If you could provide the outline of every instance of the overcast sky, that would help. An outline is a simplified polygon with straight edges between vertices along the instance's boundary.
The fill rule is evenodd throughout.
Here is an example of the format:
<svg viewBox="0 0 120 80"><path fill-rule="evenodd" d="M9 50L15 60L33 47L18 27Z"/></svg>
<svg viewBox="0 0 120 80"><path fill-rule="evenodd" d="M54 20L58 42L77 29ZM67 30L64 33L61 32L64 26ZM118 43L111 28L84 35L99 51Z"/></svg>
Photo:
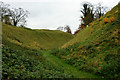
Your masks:
<svg viewBox="0 0 120 80"><path fill-rule="evenodd" d="M53 30L60 26L62 26L69 25L72 30L73 33L79 26L80 22L79 20L81 15L80 10L82 8L81 3L84 2L90 2L94 4L96 4L100 2L104 4L102 5L109 7L110 9L116 5L118 4L119 0L0 0L11 5L11 7L15 7L18 8L20 7L25 9L23 10L27 10L31 13L30 14L27 20L27 27L34 29L53 29Z"/></svg>

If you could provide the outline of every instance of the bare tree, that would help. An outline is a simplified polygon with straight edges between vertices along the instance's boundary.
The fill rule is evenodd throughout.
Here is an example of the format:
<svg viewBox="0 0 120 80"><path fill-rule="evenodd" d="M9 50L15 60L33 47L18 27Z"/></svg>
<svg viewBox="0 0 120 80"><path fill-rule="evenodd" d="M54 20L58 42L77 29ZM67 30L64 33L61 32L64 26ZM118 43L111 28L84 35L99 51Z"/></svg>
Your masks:
<svg viewBox="0 0 120 80"><path fill-rule="evenodd" d="M57 28L57 30L64 31L64 27L61 27L61 26Z"/></svg>
<svg viewBox="0 0 120 80"><path fill-rule="evenodd" d="M108 7L102 6L102 3L98 3L96 7L95 14L95 18L99 18L105 14L108 10Z"/></svg>
<svg viewBox="0 0 120 80"><path fill-rule="evenodd" d="M3 20L4 23L7 24L11 25L11 22L10 15L4 15Z"/></svg>
<svg viewBox="0 0 120 80"><path fill-rule="evenodd" d="M16 26L22 26L20 25L24 26L26 22L26 18L28 17L29 12L27 10L25 11L21 8L15 9L17 8L12 8L14 9L10 9L8 10L12 20L13 25Z"/></svg>
<svg viewBox="0 0 120 80"><path fill-rule="evenodd" d="M70 27L67 25L64 29L66 32L72 34Z"/></svg>
<svg viewBox="0 0 120 80"><path fill-rule="evenodd" d="M99 18L105 14L108 10L108 8L101 5L103 4L99 3L96 5L96 6L88 2L83 2L82 7L82 9L80 10L82 14L81 18L81 22L80 27L81 29L85 28L88 24L89 26L89 22L90 23L96 19Z"/></svg>
<svg viewBox="0 0 120 80"><path fill-rule="evenodd" d="M10 5L9 4L5 4L2 2L0 2L0 15L1 17L0 18L3 23L5 19L3 18L10 13L8 13L8 8Z"/></svg>

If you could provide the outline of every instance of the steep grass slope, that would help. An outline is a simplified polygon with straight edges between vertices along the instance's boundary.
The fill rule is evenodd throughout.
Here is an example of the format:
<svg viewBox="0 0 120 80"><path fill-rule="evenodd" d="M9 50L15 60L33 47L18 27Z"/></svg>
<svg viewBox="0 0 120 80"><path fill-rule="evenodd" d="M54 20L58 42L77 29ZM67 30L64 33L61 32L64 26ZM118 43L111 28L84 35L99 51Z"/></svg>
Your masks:
<svg viewBox="0 0 120 80"><path fill-rule="evenodd" d="M59 67L49 60L48 59L47 61L48 57L44 57L44 54L43 56L45 50L41 50L44 49L50 49L57 48L61 46L66 42L73 38L73 36L67 33L61 31L53 30L33 30L28 28L24 28L7 25L3 23L2 26L2 47L2 79L33 79L50 78L67 78L74 77L72 73L71 75L68 70L68 72L64 72L64 68ZM1 50L1 44L0 46L0 52ZM1 35L0 37L1 38ZM0 40L1 42L1 39Z"/></svg>
<svg viewBox="0 0 120 80"><path fill-rule="evenodd" d="M62 45L64 41L65 42L72 38L73 36L69 34L59 31L41 30L32 30L25 28L20 28L3 24L3 36L2 57L2 79L33 79L52 78L90 78L88 77L94 78L98 78L100 77L86 72L83 72L79 71L75 68L56 57L49 53L52 51L40 50L40 47L36 45L42 44L42 48L45 49L51 49L48 47L55 48L56 46L60 47L58 46ZM38 44L34 43L30 44L33 46L28 46L28 43L30 43L33 41L37 42L39 40L43 42L36 43ZM43 40L47 40L45 41ZM48 45L49 43L49 47ZM48 43L47 41L48 40ZM62 41L59 41L60 40ZM51 45L53 46L50 46ZM38 50L35 50L36 49Z"/></svg>
<svg viewBox="0 0 120 80"><path fill-rule="evenodd" d="M96 20L93 22L92 21L92 25L87 28L86 28L82 30L72 39L67 43L61 47L64 48L65 48L69 46L70 45L72 45L78 42L81 43L83 44L81 45L84 45L88 43L89 41L89 43L92 42L99 40L100 42L101 39L100 38L104 39L102 38L107 38L107 36L114 36L110 34L112 34L113 31L114 33L116 29L118 31L119 26L120 28L119 23L120 23L119 20L120 18L118 16L120 15L120 11L119 10L120 4L116 6L114 8L108 12L102 17L101 18ZM110 18L111 18L114 17L115 18L114 21L109 22ZM108 18L108 23L104 23L104 20L105 22ZM112 33L109 33L110 32Z"/></svg>
<svg viewBox="0 0 120 80"><path fill-rule="evenodd" d="M99 19L93 22L91 26L85 29L81 30L78 34L73 40L72 38L74 37L71 35L60 31L42 30L33 30L25 28L21 28L7 25L3 24L3 43L2 51L3 53L2 62L3 70L2 68L3 79L30 79L35 78L33 79L50 78L99 78L99 76L95 75L99 75L103 78L120 78L120 56L119 52L120 48L119 49L120 43L120 36L119 38L120 32L119 28L120 23L118 15L120 13L118 10L119 4L110 11L105 15ZM64 43L68 41L70 41L61 47L63 48L61 49L53 49L59 47L64 44ZM46 49L50 49L52 50L44 51L40 50L41 48ZM59 59L55 56L57 56L63 60ZM65 64L64 61L67 63L69 64ZM68 40L72 39L71 41ZM32 50L35 49L37 50Z"/></svg>
<svg viewBox="0 0 120 80"><path fill-rule="evenodd" d="M11 47L13 46L13 44L24 47L32 49L42 49L40 48L46 49L50 49L57 48L61 46L65 43L69 41L69 40L73 38L73 36L67 33L61 31L53 30L34 30L26 28L22 28L8 25L4 24L2 24L3 28L2 31L3 29L3 44L7 45ZM16 47L15 45L14 47Z"/></svg>
<svg viewBox="0 0 120 80"><path fill-rule="evenodd" d="M62 49L58 49L58 50L52 52L52 54L56 55L57 56L63 60L67 63L72 65L79 69L79 70L83 70L97 75L101 75L104 79L104 77L111 78L120 78L120 50L119 52L120 48L120 13L119 8L120 10L120 2L118 5L113 8L113 9L108 12L102 17L101 18L94 21L91 26L82 30L71 40L63 46L62 45Z"/></svg>

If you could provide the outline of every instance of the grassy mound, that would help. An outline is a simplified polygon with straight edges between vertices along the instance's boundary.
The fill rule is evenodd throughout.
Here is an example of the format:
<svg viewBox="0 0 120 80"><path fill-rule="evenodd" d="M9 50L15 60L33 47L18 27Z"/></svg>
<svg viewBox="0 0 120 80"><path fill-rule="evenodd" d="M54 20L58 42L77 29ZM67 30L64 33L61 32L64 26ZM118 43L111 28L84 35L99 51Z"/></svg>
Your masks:
<svg viewBox="0 0 120 80"><path fill-rule="evenodd" d="M2 38L2 45L3 43L2 50L2 79L33 79L50 78L68 78L73 77L73 75L67 72L64 72L64 69L60 67L55 65L55 64L48 60L47 59L47 58L43 56L44 51L46 51L46 49L52 49L57 48L61 46L68 41L74 37L72 35L61 31L53 30L34 30L27 28L18 27L7 25L3 23L2 26L2 33L3 31ZM1 39L1 35L0 37Z"/></svg>
<svg viewBox="0 0 120 80"><path fill-rule="evenodd" d="M3 36L2 35L3 40L3 44L4 44L11 47L15 47L20 46L32 49L36 49L38 50L42 48L45 49L50 49L57 48L61 46L65 43L69 41L69 40L73 38L73 36L72 35L61 31L53 30L33 30L28 28L24 28L12 26L4 24L2 24ZM15 44L14 46L12 45ZM15 46L16 45L18 46Z"/></svg>

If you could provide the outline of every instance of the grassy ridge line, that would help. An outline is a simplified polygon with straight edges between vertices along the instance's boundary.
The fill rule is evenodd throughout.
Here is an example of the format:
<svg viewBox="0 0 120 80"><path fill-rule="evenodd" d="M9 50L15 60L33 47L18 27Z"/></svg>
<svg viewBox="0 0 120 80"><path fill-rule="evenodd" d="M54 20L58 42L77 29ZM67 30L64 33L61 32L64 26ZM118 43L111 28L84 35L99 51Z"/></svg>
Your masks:
<svg viewBox="0 0 120 80"><path fill-rule="evenodd" d="M8 25L7 25L3 23L2 25L3 27L3 40L4 44L9 45L7 44L13 43L17 45L19 45L23 47L26 47L32 49L39 49L41 48L46 49L50 49L57 48L61 46L65 43L69 41L69 40L73 38L73 35L60 31L56 30L34 30L26 28L16 27ZM12 48L12 45L11 46Z"/></svg>
<svg viewBox="0 0 120 80"><path fill-rule="evenodd" d="M92 22L92 25L89 27L88 28L85 28L79 32L77 35L75 35L75 37L68 42L63 45L62 48L66 48L77 43L81 43L82 45L85 45L86 44L86 42L89 42L90 43L90 42L93 42L96 41L96 39L98 39L99 37L101 37L107 33L107 31L109 31L110 30L109 28L112 28L111 30L113 29L114 25L115 24L116 27L118 27L118 23L116 24L116 23L113 23L113 25L109 24L106 25L106 24L103 24L103 20L104 18L110 18L110 17L114 17L116 21L119 18L118 15L120 13L119 11L118 8L120 6L120 4L115 6L116 6L106 13L105 15L101 17L100 19L98 19ZM109 28L106 27L109 27ZM109 29L109 30L106 29ZM118 21L119 21L119 20ZM113 27L112 27L113 26ZM84 43L84 44L83 44Z"/></svg>

